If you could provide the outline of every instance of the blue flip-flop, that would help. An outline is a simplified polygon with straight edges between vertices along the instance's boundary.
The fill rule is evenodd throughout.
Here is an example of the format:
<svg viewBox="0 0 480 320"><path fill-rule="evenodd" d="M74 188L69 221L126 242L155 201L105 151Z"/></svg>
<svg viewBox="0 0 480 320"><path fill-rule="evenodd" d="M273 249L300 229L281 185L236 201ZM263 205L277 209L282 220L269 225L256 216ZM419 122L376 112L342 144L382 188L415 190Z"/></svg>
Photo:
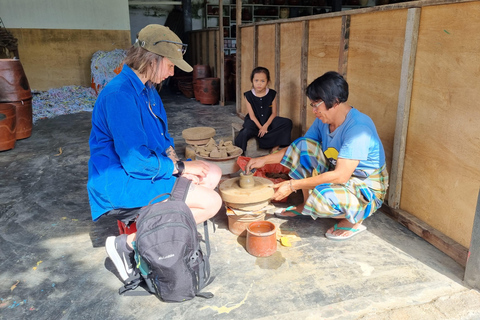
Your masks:
<svg viewBox="0 0 480 320"><path fill-rule="evenodd" d="M275 217L283 219L300 218L310 218L310 216L308 215L304 215L301 213L295 210L294 211L295 206L289 206L284 210L280 212L276 212L274 213ZM295 214L295 216L291 216L283 214L286 212L291 212Z"/></svg>
<svg viewBox="0 0 480 320"><path fill-rule="evenodd" d="M366 230L367 228L362 224L361 224L356 228L354 228L338 227L336 223L334 226L334 230L332 231L341 230L352 231L352 233L348 236L341 236L335 235L331 233L325 233L325 237L330 240L337 241L343 241L349 239L358 234Z"/></svg>

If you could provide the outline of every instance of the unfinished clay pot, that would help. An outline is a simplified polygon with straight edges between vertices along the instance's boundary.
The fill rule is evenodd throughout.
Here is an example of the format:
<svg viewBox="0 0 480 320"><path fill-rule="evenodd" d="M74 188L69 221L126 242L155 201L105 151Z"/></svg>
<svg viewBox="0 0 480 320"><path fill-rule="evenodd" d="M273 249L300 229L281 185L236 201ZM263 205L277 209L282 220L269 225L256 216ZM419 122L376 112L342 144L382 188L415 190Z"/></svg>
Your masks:
<svg viewBox="0 0 480 320"><path fill-rule="evenodd" d="M253 188L255 184L254 178L252 173L248 174L240 173L240 177L239 182L240 187L246 189Z"/></svg>

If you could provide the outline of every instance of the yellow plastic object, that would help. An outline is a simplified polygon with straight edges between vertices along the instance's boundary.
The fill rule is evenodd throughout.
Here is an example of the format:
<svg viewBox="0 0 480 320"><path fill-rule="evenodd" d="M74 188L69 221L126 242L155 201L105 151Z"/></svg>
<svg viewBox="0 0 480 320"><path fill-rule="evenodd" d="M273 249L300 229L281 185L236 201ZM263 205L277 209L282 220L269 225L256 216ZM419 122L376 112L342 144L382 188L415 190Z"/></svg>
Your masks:
<svg viewBox="0 0 480 320"><path fill-rule="evenodd" d="M287 247L291 247L291 243L289 239L286 237L282 237L280 238L280 242L283 246Z"/></svg>

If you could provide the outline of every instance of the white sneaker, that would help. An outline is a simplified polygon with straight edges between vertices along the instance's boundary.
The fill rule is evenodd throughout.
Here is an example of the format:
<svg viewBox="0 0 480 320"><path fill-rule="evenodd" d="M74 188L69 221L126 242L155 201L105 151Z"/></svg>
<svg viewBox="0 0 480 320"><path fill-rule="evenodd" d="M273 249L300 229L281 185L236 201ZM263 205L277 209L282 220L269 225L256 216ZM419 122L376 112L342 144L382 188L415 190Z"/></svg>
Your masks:
<svg viewBox="0 0 480 320"><path fill-rule="evenodd" d="M114 236L108 237L105 244L105 248L108 255L114 264L120 276L123 281L134 275L134 251L128 251L126 248L126 241L127 235L121 235L116 237Z"/></svg>

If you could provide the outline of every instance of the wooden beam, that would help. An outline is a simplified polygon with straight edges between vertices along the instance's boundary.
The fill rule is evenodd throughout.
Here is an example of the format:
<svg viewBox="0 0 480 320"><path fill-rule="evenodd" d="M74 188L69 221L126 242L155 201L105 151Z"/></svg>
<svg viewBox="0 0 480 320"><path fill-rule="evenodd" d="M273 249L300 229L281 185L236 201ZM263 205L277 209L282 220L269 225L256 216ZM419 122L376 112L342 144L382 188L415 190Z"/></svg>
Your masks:
<svg viewBox="0 0 480 320"><path fill-rule="evenodd" d="M477 202L475 215L472 232L470 248L468 253L468 257L466 265L464 280L467 284L473 287L478 290L480 290L480 191L479 193Z"/></svg>
<svg viewBox="0 0 480 320"><path fill-rule="evenodd" d="M242 1L236 1L236 70L236 110L237 114L241 114L241 105L242 101L241 82L242 77L241 70L241 30L240 26L241 22Z"/></svg>
<svg viewBox="0 0 480 320"><path fill-rule="evenodd" d="M223 0L219 0L219 39L218 52L220 59L219 73L221 74L219 75L220 81L220 104L221 106L225 106L225 80L224 69L225 65L224 60L225 60L224 47L224 36L223 13Z"/></svg>
<svg viewBox="0 0 480 320"><path fill-rule="evenodd" d="M342 22L340 42L339 50L339 54L338 71L346 80L347 78L348 53L349 47L349 40L350 28L351 16L347 15L342 17Z"/></svg>
<svg viewBox="0 0 480 320"><path fill-rule="evenodd" d="M277 92L277 113L279 116L281 106L279 96L280 98L280 52L281 38L280 23L276 23L275 26L275 57L274 55L275 63L275 89Z"/></svg>
<svg viewBox="0 0 480 320"><path fill-rule="evenodd" d="M258 27L256 24L253 29L254 48L253 49L253 64L254 68L258 66Z"/></svg>
<svg viewBox="0 0 480 320"><path fill-rule="evenodd" d="M306 133L307 129L307 99L305 94L307 86L308 66L308 57L309 35L309 21L304 21L303 24L302 52L301 55L301 112L301 127L302 131L301 134L302 136Z"/></svg>
<svg viewBox="0 0 480 320"><path fill-rule="evenodd" d="M418 38L421 10L421 8L408 8L405 36L404 47L401 71L395 131L392 160L392 166L390 174L390 185L388 201L388 205L393 208L399 208L401 195L403 171L405 156L406 141L407 135L411 100L413 83L413 76L415 65L415 61Z"/></svg>
<svg viewBox="0 0 480 320"><path fill-rule="evenodd" d="M424 222L407 212L400 209L395 209L385 205L381 209L381 210L408 229L422 238L443 252L465 268L467 261L468 249L458 243L437 230L431 227Z"/></svg>

